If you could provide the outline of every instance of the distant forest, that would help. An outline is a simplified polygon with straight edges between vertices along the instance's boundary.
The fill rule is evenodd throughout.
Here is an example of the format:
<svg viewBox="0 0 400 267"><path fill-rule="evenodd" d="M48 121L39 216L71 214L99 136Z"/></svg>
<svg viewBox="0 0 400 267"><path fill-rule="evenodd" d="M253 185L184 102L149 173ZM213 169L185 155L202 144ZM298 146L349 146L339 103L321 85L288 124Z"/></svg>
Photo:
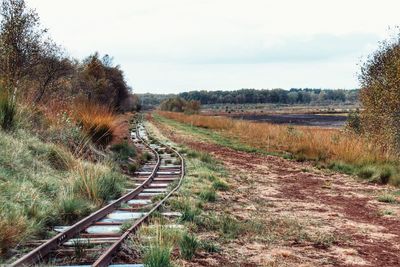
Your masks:
<svg viewBox="0 0 400 267"><path fill-rule="evenodd" d="M169 98L178 96L186 100L196 100L203 104L255 104L263 103L280 104L300 104L319 105L339 103L352 104L358 103L358 98L359 90L357 89L348 90L342 89L315 89L305 88L303 89L293 88L289 90L277 89L263 89L259 90L253 89L243 89L232 91L196 91L184 92L176 95L172 94L165 95L161 94L144 94L140 95L142 106L145 109L151 108L159 105L164 100Z"/></svg>

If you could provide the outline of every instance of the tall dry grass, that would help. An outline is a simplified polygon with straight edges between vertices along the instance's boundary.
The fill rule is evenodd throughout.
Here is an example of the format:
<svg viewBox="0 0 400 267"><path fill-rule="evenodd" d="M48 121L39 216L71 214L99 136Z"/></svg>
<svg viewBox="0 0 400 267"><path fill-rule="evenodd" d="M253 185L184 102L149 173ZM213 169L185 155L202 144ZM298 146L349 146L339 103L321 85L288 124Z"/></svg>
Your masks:
<svg viewBox="0 0 400 267"><path fill-rule="evenodd" d="M80 124L87 135L91 138L93 142L100 146L106 147L113 139L114 133L118 126L116 123L117 118L115 114L113 114L112 110L106 106L97 104L92 102L84 101L76 102L73 108L73 112L75 120Z"/></svg>
<svg viewBox="0 0 400 267"><path fill-rule="evenodd" d="M369 142L363 137L338 129L329 129L309 127L296 127L263 123L259 123L232 119L224 117L218 117L199 115L186 115L181 113L167 112L160 111L159 114L164 117L195 126L217 130L226 136L238 138L242 143L271 152L288 152L296 156L323 161L340 161L351 164L361 165L375 162L384 163L394 160L393 157L378 146Z"/></svg>

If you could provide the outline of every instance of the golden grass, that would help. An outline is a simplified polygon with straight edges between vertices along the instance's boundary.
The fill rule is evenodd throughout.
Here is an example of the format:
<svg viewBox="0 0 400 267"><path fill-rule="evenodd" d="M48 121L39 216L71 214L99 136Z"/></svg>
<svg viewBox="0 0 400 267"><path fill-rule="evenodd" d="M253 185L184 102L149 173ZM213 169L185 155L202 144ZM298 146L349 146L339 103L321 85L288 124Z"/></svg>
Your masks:
<svg viewBox="0 0 400 267"><path fill-rule="evenodd" d="M0 216L0 255L5 253L11 248L17 245L18 241L24 238L27 234L29 225L25 216L19 215L12 215L6 214L10 217L7 217Z"/></svg>
<svg viewBox="0 0 400 267"><path fill-rule="evenodd" d="M81 125L85 133L91 138L93 142L103 147L109 144L112 140L115 132L118 126L116 123L117 117L113 113L111 109L103 105L96 104L91 102L84 101L80 101L74 105L73 111L75 120Z"/></svg>
<svg viewBox="0 0 400 267"><path fill-rule="evenodd" d="M276 125L268 123L258 123L221 117L198 115L186 115L181 113L167 112L160 111L159 114L164 117L195 126L217 130L226 136L238 138L242 143L271 152L288 152L292 154L310 159L325 161L342 161L351 164L355 164L359 165L376 162L384 163L393 160L390 154L384 151L376 145L359 136L337 129L329 129L309 127L296 127L280 125Z"/></svg>

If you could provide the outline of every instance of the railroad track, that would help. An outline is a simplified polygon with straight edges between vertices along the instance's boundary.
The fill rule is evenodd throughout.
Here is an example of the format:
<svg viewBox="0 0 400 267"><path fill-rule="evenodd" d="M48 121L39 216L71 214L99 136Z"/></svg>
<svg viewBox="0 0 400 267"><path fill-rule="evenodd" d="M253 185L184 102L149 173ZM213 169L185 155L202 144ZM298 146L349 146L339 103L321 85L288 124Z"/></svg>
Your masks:
<svg viewBox="0 0 400 267"><path fill-rule="evenodd" d="M162 205L179 187L185 174L184 159L175 149L162 144L150 144L149 138L143 125L138 123L135 131L131 133L132 140L138 148L152 155L152 159L144 164L129 180L129 185L132 189L127 189L127 193L118 199L112 201L107 205L71 226L62 226L53 228L58 234L52 238L42 243L28 253L11 264L11 267L35 265L39 264L55 266L110 266L114 257L117 253L128 236L136 231L142 224L148 220L153 212L159 209ZM81 252L85 254L84 260L77 260L76 254ZM179 214L169 213L164 215L174 216ZM126 231L126 224L130 225ZM138 265L125 265L129 267ZM156 198L162 200L154 200Z"/></svg>

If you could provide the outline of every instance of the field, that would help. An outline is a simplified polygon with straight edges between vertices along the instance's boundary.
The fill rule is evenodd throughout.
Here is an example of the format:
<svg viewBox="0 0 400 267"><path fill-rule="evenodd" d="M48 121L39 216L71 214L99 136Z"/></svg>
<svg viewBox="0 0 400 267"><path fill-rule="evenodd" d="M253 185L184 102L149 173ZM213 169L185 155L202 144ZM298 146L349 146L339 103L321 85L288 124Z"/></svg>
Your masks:
<svg viewBox="0 0 400 267"><path fill-rule="evenodd" d="M400 240L398 228L400 210L399 201L399 190L395 187L374 183L372 177L379 168L375 165L370 165L362 171L358 169L359 177L344 174L336 171L345 171L344 163L339 170L334 163L331 169L322 166L331 159L352 154L355 147L367 149L369 145L365 140L357 140L351 137L334 149L332 144L322 147L328 151L328 158L304 162L304 158L288 157L287 152L294 141L286 137L285 141L286 145L279 150L280 139L271 140L269 148L265 144L266 133L286 135L287 126L248 122L208 116L192 116L162 112L149 117L152 127L157 128L158 132L177 143L194 151L209 154L213 159L206 162L216 162L223 166L223 173L212 173L227 183L226 191L218 191L213 201L198 206L200 222L194 219L194 232L203 240L210 240L220 251L211 253L199 253L190 266L217 266L222 263L230 265L253 266L398 266L399 261L397 245ZM338 129L321 129L306 127L294 127L289 131L301 132L312 140L300 139L295 141L306 146L313 144L314 149L320 149L333 135L341 133ZM204 186L210 181L200 164L189 167L189 180L187 186ZM390 160L378 151L371 152L369 162L389 164ZM238 133L245 130L253 139L256 132L265 134L258 136L257 143ZM355 155L348 158L349 167L360 163ZM199 191L186 191L186 196L197 198ZM225 224L219 225L220 218L225 218ZM342 150L346 146L353 146L348 150ZM324 137L317 143L318 136Z"/></svg>
<svg viewBox="0 0 400 267"><path fill-rule="evenodd" d="M239 119L260 122L266 122L276 124L300 125L307 126L332 127L339 128L345 126L347 119L347 114L343 114L333 115L331 113L325 114L298 114L292 113L294 114L252 114L234 115L228 116L235 119Z"/></svg>

